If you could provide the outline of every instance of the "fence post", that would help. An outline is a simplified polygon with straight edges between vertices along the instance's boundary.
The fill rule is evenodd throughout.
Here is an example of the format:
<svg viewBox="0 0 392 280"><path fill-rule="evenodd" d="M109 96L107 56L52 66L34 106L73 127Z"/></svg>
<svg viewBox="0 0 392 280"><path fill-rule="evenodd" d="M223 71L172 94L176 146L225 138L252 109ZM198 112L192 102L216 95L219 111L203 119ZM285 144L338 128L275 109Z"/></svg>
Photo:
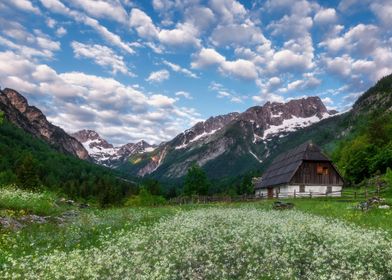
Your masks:
<svg viewBox="0 0 392 280"><path fill-rule="evenodd" d="M367 199L368 195L367 186L365 189L365 199Z"/></svg>
<svg viewBox="0 0 392 280"><path fill-rule="evenodd" d="M263 200L263 197L264 193L262 191L261 196L261 200Z"/></svg>
<svg viewBox="0 0 392 280"><path fill-rule="evenodd" d="M354 198L356 201L357 197L357 192L355 190L354 194Z"/></svg>
<svg viewBox="0 0 392 280"><path fill-rule="evenodd" d="M377 196L380 197L380 186L378 183L377 190Z"/></svg>
<svg viewBox="0 0 392 280"><path fill-rule="evenodd" d="M310 189L309 193L311 199L312 197L312 191Z"/></svg>
<svg viewBox="0 0 392 280"><path fill-rule="evenodd" d="M294 200L296 197L296 189L294 189Z"/></svg>
<svg viewBox="0 0 392 280"><path fill-rule="evenodd" d="M279 194L277 189L276 192L276 198L279 199Z"/></svg>

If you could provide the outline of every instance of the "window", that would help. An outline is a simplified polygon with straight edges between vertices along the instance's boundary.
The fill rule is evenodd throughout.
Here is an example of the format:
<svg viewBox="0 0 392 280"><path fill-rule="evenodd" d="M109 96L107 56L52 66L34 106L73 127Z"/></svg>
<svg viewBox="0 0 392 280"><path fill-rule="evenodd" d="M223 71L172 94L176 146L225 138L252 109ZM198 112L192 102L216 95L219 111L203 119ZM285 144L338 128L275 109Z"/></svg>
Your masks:
<svg viewBox="0 0 392 280"><path fill-rule="evenodd" d="M323 166L319 164L317 166L317 175L328 175L329 173L329 168L325 166Z"/></svg>
<svg viewBox="0 0 392 280"><path fill-rule="evenodd" d="M305 185L300 185L299 187L299 191L300 193L304 193L305 191Z"/></svg>

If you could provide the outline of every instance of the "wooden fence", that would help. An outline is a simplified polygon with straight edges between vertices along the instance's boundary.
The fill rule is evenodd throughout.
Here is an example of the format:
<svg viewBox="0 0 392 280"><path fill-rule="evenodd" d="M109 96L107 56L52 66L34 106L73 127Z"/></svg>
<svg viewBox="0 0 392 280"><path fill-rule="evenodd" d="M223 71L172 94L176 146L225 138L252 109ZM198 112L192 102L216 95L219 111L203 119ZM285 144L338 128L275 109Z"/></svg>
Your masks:
<svg viewBox="0 0 392 280"><path fill-rule="evenodd" d="M181 196L170 199L169 202L171 204L201 204L219 202L245 202L258 201L268 199L282 199L319 198L329 198L334 197L346 200L365 200L369 198L377 196L377 197L381 197L386 188L379 187L374 190L370 190L366 189L362 190L354 190L352 189L335 192L323 193L312 192L302 193L280 193L278 192L274 193L273 197L268 197L265 195L258 195L260 196L252 195L226 196L215 195L217 196L201 196L197 195L191 196Z"/></svg>

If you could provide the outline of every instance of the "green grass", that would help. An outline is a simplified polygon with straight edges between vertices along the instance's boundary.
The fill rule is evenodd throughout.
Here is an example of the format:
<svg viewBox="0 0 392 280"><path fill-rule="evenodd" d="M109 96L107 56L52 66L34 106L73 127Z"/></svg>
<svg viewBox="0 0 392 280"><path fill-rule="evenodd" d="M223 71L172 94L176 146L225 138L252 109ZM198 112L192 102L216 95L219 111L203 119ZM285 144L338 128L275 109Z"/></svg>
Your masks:
<svg viewBox="0 0 392 280"><path fill-rule="evenodd" d="M36 192L18 189L17 187L13 186L4 186L0 188L0 210L3 209L11 210L17 212L14 214L22 214L29 213L41 215L50 215L57 214L65 210L56 204L57 195L53 193L48 191L40 192L36 191Z"/></svg>

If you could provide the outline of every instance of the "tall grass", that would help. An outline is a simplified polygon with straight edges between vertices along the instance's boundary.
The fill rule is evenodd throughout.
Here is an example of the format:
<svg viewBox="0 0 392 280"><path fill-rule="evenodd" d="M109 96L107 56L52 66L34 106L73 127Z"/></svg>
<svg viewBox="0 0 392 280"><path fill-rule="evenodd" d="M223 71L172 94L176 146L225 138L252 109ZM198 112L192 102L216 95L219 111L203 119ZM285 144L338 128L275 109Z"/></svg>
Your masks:
<svg viewBox="0 0 392 280"><path fill-rule="evenodd" d="M60 211L59 207L55 204L56 198L57 198L55 194L48 191L40 192L25 190L20 189L13 185L8 186L0 186L0 209L22 210L33 213L41 215L48 215L57 213Z"/></svg>

